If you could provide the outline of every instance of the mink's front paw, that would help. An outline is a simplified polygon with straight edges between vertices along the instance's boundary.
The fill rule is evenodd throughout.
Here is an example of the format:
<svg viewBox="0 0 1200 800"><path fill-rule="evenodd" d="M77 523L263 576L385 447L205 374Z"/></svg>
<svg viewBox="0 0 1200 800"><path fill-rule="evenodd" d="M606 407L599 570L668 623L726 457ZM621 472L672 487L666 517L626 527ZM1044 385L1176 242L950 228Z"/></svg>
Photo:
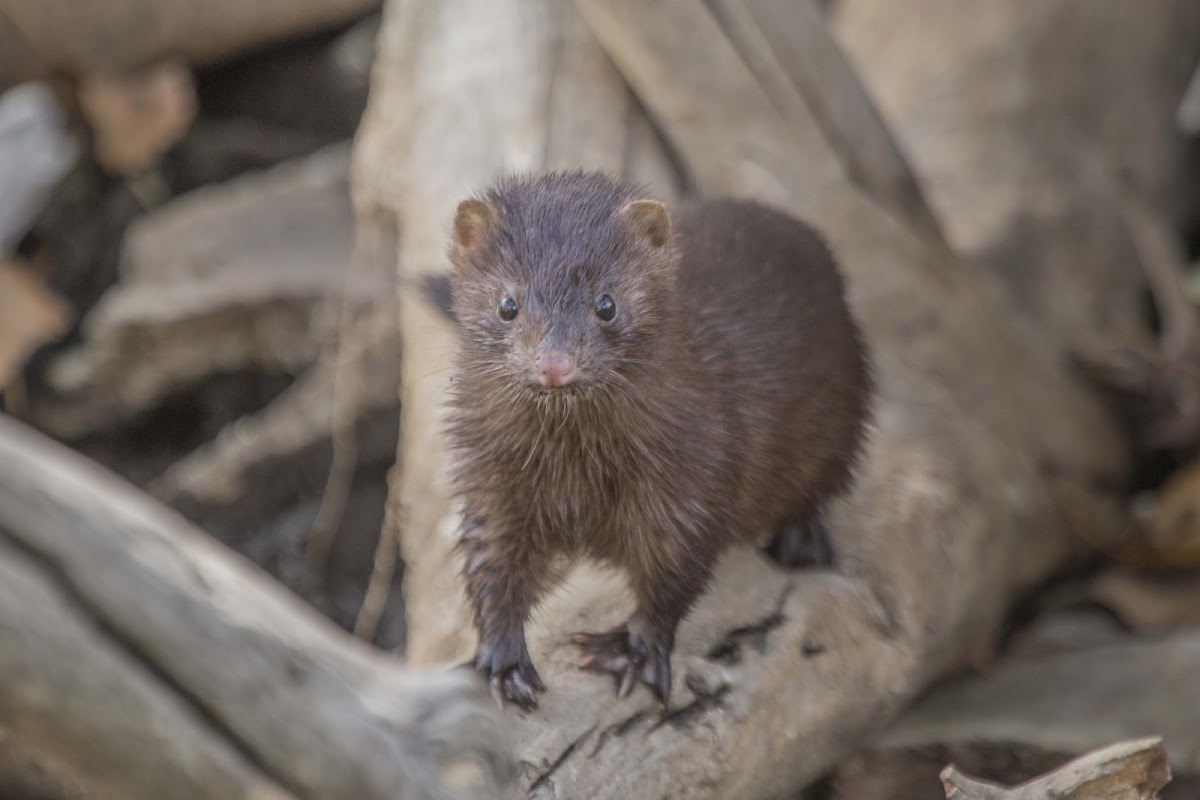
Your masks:
<svg viewBox="0 0 1200 800"><path fill-rule="evenodd" d="M531 661L527 652L521 652L515 660L497 658L495 652L490 655L478 654L474 661L474 667L488 677L492 694L502 706L506 702L514 704L527 711L538 708L537 694L545 691L545 687Z"/></svg>
<svg viewBox="0 0 1200 800"><path fill-rule="evenodd" d="M577 666L593 671L615 673L620 679L618 695L622 697L629 695L638 678L649 686L665 707L668 703L671 684L670 657L671 646L658 637L647 636L630 629L630 625L621 625L606 633L577 633L572 638L583 654Z"/></svg>

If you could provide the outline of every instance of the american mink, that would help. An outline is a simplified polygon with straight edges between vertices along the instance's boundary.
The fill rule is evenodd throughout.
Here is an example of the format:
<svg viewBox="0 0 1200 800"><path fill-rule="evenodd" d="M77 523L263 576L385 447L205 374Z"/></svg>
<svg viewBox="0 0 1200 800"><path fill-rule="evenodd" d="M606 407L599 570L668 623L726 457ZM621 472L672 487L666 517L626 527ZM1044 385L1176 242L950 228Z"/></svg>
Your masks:
<svg viewBox="0 0 1200 800"><path fill-rule="evenodd" d="M672 212L636 187L592 171L505 177L457 208L449 250L453 310L460 336L447 418L455 489L464 506L460 550L480 643L473 661L502 699L532 709L544 688L527 650L523 626L531 610L559 578L553 565L560 557L593 559L625 570L637 599L636 610L625 623L608 632L575 634L583 668L617 673L622 697L641 679L667 704L671 686L670 657L678 624L702 592L723 549L777 531L770 551L791 564L829 562L830 550L820 515L823 501L847 488L862 436L871 384L864 342L844 299L844 284L830 252L809 226L757 203L727 198L685 202Z"/></svg>

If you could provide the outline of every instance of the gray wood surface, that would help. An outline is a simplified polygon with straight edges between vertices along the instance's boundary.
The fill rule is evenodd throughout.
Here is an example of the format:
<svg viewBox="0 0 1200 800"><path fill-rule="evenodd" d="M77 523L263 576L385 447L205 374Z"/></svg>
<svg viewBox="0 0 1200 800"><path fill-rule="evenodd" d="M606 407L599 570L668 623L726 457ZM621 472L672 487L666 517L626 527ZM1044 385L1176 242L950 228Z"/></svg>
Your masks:
<svg viewBox="0 0 1200 800"><path fill-rule="evenodd" d="M47 86L37 83L27 83L0 94L0 257L10 254L26 233L57 183L73 165L78 154L78 144L68 130L65 115Z"/></svg>
<svg viewBox="0 0 1200 800"><path fill-rule="evenodd" d="M293 796L331 798L501 798L512 773L506 746L477 686L458 672L415 673L345 634L251 565L102 469L8 417L0 418L0 559L3 608L0 617L0 708L7 709L1 728L19 741L35 742L48 763L104 796L130 800L171 797L258 798Z"/></svg>
<svg viewBox="0 0 1200 800"><path fill-rule="evenodd" d="M236 0L93 0L81 3L73 0L0 0L0 91L25 80L58 70L73 75L126 71L166 57L178 57L190 62L206 63L299 34L333 26L379 7L381 0L262 0L250 4Z"/></svg>

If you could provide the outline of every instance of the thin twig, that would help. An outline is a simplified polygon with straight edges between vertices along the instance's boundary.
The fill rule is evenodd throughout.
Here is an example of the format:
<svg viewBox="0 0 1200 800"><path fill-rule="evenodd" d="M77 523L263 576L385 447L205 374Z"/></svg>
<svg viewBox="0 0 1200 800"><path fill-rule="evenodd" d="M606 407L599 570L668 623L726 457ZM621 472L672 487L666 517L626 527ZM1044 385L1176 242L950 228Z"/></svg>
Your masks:
<svg viewBox="0 0 1200 800"><path fill-rule="evenodd" d="M1130 189L1115 194L1121 212L1135 247L1161 319L1162 331L1160 339L1163 355L1172 360L1187 357L1200 351L1200 320L1189 298L1184 277L1188 266L1180 244L1166 224Z"/></svg>
<svg viewBox="0 0 1200 800"><path fill-rule="evenodd" d="M399 470L398 462L390 469L388 499L374 557L372 570L362 604L356 617L354 628L355 635L368 641L373 640L386 605L395 572L399 548L399 520L395 510ZM359 244L358 252L362 263L368 263L390 275L394 273L394 257L398 251L395 218L379 209L365 210L360 208L357 216L360 221L357 227L356 240ZM389 324L398 325L396 315L392 313ZM389 302L395 302L396 293L388 293Z"/></svg>
<svg viewBox="0 0 1200 800"><path fill-rule="evenodd" d="M351 489L358 456L354 414L357 396L360 387L359 360L351 357L347 341L349 328L353 323L353 284L362 273L364 259L362 250L357 244L349 265L341 302L334 378L331 435L331 462L319 508L310 530L306 550L306 558L311 586L323 588L326 582L329 558Z"/></svg>
<svg viewBox="0 0 1200 800"><path fill-rule="evenodd" d="M398 486L400 465L393 466L388 479L389 486L388 501L374 559L373 567L365 595L354 625L354 634L365 640L373 640L389 594L397 563L399 533L401 523L398 505L398 492L394 487Z"/></svg>

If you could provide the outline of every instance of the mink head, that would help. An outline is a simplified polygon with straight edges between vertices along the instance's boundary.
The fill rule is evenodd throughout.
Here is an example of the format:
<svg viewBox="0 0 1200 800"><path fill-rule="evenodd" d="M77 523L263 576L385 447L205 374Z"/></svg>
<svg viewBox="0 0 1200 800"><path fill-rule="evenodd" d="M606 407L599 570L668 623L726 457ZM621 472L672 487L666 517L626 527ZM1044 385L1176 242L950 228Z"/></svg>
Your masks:
<svg viewBox="0 0 1200 800"><path fill-rule="evenodd" d="M637 372L652 371L673 332L672 307L677 260L668 213L662 204L647 198L639 190L598 173L574 172L504 179L476 197L460 202L455 216L450 251L454 313L462 329L461 366L472 377L537 393L585 394L597 388L620 389Z"/></svg>

